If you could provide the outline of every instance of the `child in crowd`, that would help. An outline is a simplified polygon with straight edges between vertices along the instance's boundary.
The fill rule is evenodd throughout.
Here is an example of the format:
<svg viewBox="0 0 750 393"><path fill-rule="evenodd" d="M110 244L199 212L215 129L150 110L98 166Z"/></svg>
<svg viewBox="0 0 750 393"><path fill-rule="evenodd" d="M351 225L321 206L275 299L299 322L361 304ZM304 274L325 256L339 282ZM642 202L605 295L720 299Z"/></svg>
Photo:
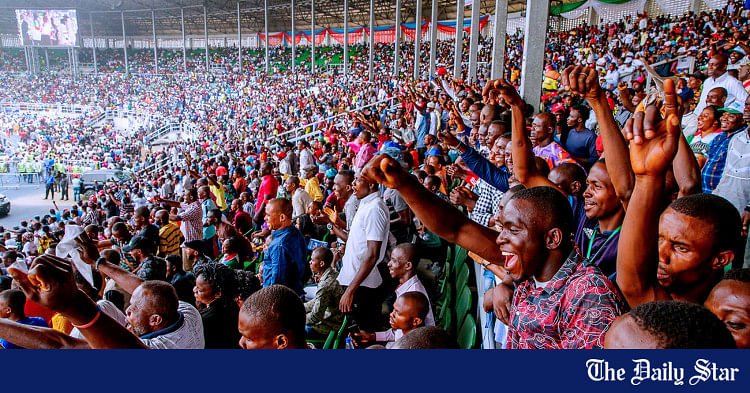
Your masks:
<svg viewBox="0 0 750 393"><path fill-rule="evenodd" d="M372 333L363 331L357 332L353 332L351 336L356 346L361 347L373 342L384 342L386 348L391 348L399 338L417 328L424 325L424 322L429 310L429 302L427 298L422 292L413 291L404 293L398 297L394 305L394 309L390 316L390 322L391 328L385 331Z"/></svg>

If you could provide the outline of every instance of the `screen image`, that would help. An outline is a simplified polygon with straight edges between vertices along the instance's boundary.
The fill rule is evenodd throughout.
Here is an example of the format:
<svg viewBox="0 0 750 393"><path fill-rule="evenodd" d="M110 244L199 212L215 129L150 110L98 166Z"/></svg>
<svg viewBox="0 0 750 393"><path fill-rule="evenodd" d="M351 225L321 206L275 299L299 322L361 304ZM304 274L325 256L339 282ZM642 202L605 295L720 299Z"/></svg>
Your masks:
<svg viewBox="0 0 750 393"><path fill-rule="evenodd" d="M64 46L71 47L76 45L78 28L76 10L16 10L17 21L22 44L26 46L44 46L51 47Z"/></svg>

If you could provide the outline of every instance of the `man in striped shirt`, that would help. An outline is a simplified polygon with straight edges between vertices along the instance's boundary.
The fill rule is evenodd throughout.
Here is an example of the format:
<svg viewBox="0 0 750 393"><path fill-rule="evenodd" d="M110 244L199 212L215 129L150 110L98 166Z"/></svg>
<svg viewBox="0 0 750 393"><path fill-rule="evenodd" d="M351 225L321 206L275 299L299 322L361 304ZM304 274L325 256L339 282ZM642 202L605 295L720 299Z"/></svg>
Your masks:
<svg viewBox="0 0 750 393"><path fill-rule="evenodd" d="M180 244L183 238L183 237L178 225L169 221L169 214L167 210L161 210L156 213L155 217L159 228L159 242L158 253L157 255L163 258L169 255L180 255Z"/></svg>
<svg viewBox="0 0 750 393"><path fill-rule="evenodd" d="M156 201L166 204L173 207L180 207L184 211L177 215L169 215L169 220L176 221L181 221L180 229L185 241L188 242L195 240L203 240L203 217L201 205L197 200L197 192L196 188L192 188L183 192L183 198L184 202L180 203L175 201L164 200L155 196ZM192 265L183 251L183 265L185 271L192 271Z"/></svg>

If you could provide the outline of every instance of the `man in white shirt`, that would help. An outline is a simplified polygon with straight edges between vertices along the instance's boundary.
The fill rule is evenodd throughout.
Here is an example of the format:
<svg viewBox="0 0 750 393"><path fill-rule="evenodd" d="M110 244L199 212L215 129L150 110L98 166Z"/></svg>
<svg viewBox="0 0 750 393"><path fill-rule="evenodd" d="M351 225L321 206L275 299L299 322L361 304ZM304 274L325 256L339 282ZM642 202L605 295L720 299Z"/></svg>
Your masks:
<svg viewBox="0 0 750 393"><path fill-rule="evenodd" d="M292 201L294 219L295 218L305 214L307 207L313 200L312 198L304 189L300 188L300 182L298 176L290 176L285 182L284 188L290 196Z"/></svg>
<svg viewBox="0 0 750 393"><path fill-rule="evenodd" d="M377 265L385 261L385 255L390 228L389 212L385 202L378 195L378 184L360 176L354 181L354 193L360 202L349 231L344 255L342 259L342 267L337 280L345 289L344 293L341 298L339 307L342 312L353 312L355 320L363 330L374 331L380 327L381 309L384 298L380 287L384 284L382 275Z"/></svg>
<svg viewBox="0 0 750 393"><path fill-rule="evenodd" d="M301 140L298 145L299 149L299 157L300 163L299 168L301 172L305 168L313 166L318 166L314 155L311 150L309 142L305 140Z"/></svg>
<svg viewBox="0 0 750 393"><path fill-rule="evenodd" d="M699 116L702 111L706 106L708 93L713 89L717 87L723 87L727 93L727 97L724 106L727 107L735 101L744 103L748 96L741 82L727 73L728 58L722 54L717 54L712 57L709 62L706 70L709 77L704 82L700 98L694 112L695 116Z"/></svg>

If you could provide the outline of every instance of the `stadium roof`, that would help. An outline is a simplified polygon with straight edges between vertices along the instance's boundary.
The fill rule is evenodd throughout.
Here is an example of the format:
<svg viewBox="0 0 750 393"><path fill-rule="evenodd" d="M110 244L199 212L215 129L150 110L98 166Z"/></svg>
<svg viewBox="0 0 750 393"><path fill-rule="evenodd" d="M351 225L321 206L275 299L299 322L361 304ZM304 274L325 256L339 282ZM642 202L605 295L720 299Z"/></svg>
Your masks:
<svg viewBox="0 0 750 393"><path fill-rule="evenodd" d="M116 36L123 34L119 12L124 10L127 35L146 36L151 34L151 10L154 10L158 34L179 34L181 30L180 21L180 8L184 8L186 34L203 34L203 5L207 8L209 34L237 34L237 0L61 0L53 2L46 0L4 0L0 6L0 33L11 34L17 33L14 9L77 9L81 34L87 37L90 33L89 14L92 15L94 31L98 35ZM316 28L343 28L343 0L316 0ZM257 33L264 30L263 8L264 0L240 0L243 34ZM268 0L269 14L269 32L291 30L291 0ZM349 27L354 28L369 25L369 0L349 0ZM393 25L395 16L395 0L375 0L375 26ZM311 22L310 13L311 0L295 0L295 29L309 31ZM456 0L439 0L438 20L454 19L456 12ZM414 23L416 0L402 0L402 23ZM509 0L509 13L525 10L525 0ZM480 0L482 14L494 13L495 0ZM423 17L429 19L431 12L431 0L423 0ZM470 17L471 7L465 9L465 18ZM552 0L552 3L568 2L573 0Z"/></svg>

